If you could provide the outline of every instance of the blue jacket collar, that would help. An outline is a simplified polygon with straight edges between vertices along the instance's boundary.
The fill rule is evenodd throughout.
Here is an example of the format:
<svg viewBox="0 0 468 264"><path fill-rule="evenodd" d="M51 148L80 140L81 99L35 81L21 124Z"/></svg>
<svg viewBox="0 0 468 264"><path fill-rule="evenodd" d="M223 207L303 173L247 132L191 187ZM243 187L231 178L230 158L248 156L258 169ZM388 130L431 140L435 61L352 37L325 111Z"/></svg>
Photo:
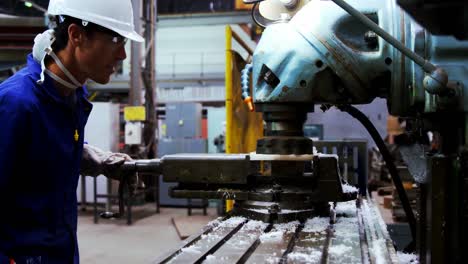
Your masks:
<svg viewBox="0 0 468 264"><path fill-rule="evenodd" d="M37 84L35 88L38 88L38 92L47 97L58 103L65 104L65 99L60 95L55 87L53 79L45 73L44 83L41 85ZM27 57L27 66L32 78L35 83L40 79L40 75L42 71L41 66L38 62L36 62L31 53ZM89 95L85 86L79 87L76 91L78 98L83 97L81 98L87 99L85 98Z"/></svg>

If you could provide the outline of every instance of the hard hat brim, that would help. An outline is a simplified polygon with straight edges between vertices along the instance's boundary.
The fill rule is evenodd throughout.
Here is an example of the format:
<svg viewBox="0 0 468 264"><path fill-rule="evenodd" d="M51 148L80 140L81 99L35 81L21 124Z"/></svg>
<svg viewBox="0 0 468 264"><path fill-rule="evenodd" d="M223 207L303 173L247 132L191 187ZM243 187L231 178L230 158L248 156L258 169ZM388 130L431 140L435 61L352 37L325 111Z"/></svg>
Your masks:
<svg viewBox="0 0 468 264"><path fill-rule="evenodd" d="M114 29L114 31L124 37L133 41L139 42L143 42L144 40L144 39L141 35L134 31L133 32L129 32L119 31Z"/></svg>

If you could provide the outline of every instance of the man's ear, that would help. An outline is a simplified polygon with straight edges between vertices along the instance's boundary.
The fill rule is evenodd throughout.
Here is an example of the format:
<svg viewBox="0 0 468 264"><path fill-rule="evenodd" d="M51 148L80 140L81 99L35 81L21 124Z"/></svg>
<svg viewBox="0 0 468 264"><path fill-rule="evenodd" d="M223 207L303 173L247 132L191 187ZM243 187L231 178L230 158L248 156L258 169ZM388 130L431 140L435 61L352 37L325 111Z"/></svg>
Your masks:
<svg viewBox="0 0 468 264"><path fill-rule="evenodd" d="M69 42L72 46L73 47L78 47L82 45L85 41L85 37L86 38L84 30L82 28L75 24L71 24L68 28L68 32Z"/></svg>

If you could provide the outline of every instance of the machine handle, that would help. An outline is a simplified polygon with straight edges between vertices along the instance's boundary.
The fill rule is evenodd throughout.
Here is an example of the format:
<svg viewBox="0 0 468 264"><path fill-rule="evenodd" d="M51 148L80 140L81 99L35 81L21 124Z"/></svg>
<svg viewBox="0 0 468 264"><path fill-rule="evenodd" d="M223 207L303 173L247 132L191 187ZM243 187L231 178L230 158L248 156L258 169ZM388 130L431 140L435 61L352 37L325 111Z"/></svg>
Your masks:
<svg viewBox="0 0 468 264"><path fill-rule="evenodd" d="M152 159L150 160L140 160L128 161L121 165L120 170L125 173L135 173L156 174L160 174L162 171L162 159ZM124 196L125 186L129 185L128 184L128 180L125 176L120 181L118 190L119 208L119 212L113 212L107 211L100 214L100 217L104 219L117 219L123 217L125 213Z"/></svg>
<svg viewBox="0 0 468 264"><path fill-rule="evenodd" d="M128 180L126 177L122 177L119 183L118 192L118 199L119 211L117 212L106 211L100 214L100 217L104 219L118 219L124 216L125 215L124 194L125 188L128 184ZM130 169L132 167L127 165L126 169Z"/></svg>
<svg viewBox="0 0 468 264"><path fill-rule="evenodd" d="M162 160L160 159L148 159L146 160L140 160L128 161L123 164L120 168L121 171L128 172L142 173L149 174L161 174L162 172Z"/></svg>

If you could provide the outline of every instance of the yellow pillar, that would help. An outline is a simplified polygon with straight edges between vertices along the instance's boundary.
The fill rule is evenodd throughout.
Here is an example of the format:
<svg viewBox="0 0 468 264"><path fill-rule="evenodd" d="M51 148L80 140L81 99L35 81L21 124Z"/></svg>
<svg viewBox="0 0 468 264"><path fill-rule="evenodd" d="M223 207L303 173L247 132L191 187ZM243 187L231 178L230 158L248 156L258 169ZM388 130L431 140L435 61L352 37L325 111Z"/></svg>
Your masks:
<svg viewBox="0 0 468 264"><path fill-rule="evenodd" d="M226 57L225 68L225 77L226 111L226 134L225 149L227 154L232 153L232 129L233 121L232 123L233 99L233 88L232 63L232 31L231 27L227 24L225 32ZM226 212L230 212L233 208L234 200L226 200Z"/></svg>
<svg viewBox="0 0 468 264"><path fill-rule="evenodd" d="M226 200L226 212L228 212L232 211L232 210L234 206L234 200Z"/></svg>
<svg viewBox="0 0 468 264"><path fill-rule="evenodd" d="M233 124L232 120L233 114L232 116L233 106L233 90L232 61L232 29L228 24L226 27L226 53L225 76L225 85L226 103L225 101L226 107L226 138L225 145L226 153L232 153L232 129Z"/></svg>

